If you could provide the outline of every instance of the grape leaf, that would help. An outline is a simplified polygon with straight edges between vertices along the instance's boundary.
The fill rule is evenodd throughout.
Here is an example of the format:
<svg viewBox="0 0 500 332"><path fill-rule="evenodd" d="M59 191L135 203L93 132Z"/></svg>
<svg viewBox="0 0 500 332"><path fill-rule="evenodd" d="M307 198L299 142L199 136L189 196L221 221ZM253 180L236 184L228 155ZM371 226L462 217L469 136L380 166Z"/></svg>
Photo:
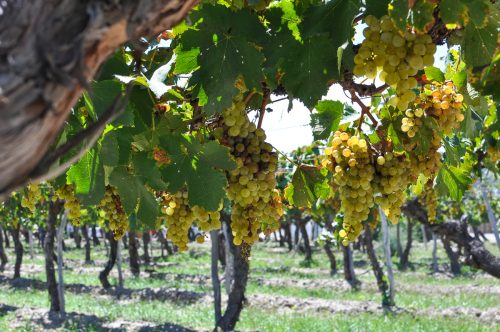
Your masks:
<svg viewBox="0 0 500 332"><path fill-rule="evenodd" d="M427 0L423 0L415 2L413 7L409 8L409 1L395 0L391 0L389 7L389 14L396 26L401 31L406 31L407 25L412 26L421 31L427 31L434 21L433 12L436 5Z"/></svg>
<svg viewBox="0 0 500 332"><path fill-rule="evenodd" d="M336 49L332 45L328 38L323 35L305 39L303 44L294 41L283 53L284 59L282 67L284 74L282 81L288 93L302 101L306 107L310 108L314 107L318 100L327 93L330 79L340 78L336 68L336 62L335 57Z"/></svg>
<svg viewBox="0 0 500 332"><path fill-rule="evenodd" d="M441 83L445 81L445 77L444 75L439 68L431 66L425 68L425 74L428 80L430 81L434 81L441 82Z"/></svg>
<svg viewBox="0 0 500 332"><path fill-rule="evenodd" d="M337 101L324 100L317 103L315 107L316 112L311 113L311 118L310 125L312 129L314 138L316 140L327 139L331 133L337 130L339 124L343 114L344 106L341 102Z"/></svg>
<svg viewBox="0 0 500 332"><path fill-rule="evenodd" d="M176 56L176 61L174 70L174 74L185 74L190 73L198 67L197 59L200 52L199 48L194 48L186 51L181 47L177 47L175 50Z"/></svg>
<svg viewBox="0 0 500 332"><path fill-rule="evenodd" d="M172 162L160 170L167 185L168 191L174 193L180 190L185 185L187 185L189 197L189 203L191 206L198 205L212 211L216 210L225 195L225 189L227 182L225 175L223 171L234 169L236 165L229 155L229 150L215 142L211 142L206 144L202 144L189 138L179 137L169 135L160 137L160 146L166 150Z"/></svg>
<svg viewBox="0 0 500 332"><path fill-rule="evenodd" d="M101 200L104 195L104 168L99 156L96 152L96 149L91 149L76 163L71 166L67 172L67 182L75 185L75 191L82 203L86 205L95 205Z"/></svg>
<svg viewBox="0 0 500 332"><path fill-rule="evenodd" d="M364 5L366 9L365 11L365 15L372 15L379 18L385 15L387 15L388 11L388 8L390 0L379 0L375 1L371 0L365 0L365 5Z"/></svg>
<svg viewBox="0 0 500 332"><path fill-rule="evenodd" d="M110 166L117 166L119 161L119 147L118 142L115 130L106 134L103 139L101 143L101 147L100 154L103 165Z"/></svg>
<svg viewBox="0 0 500 332"><path fill-rule="evenodd" d="M126 166L119 166L114 168L109 177L109 183L117 188L118 192L120 196L120 200L127 215L134 213L136 208L139 195L139 190L137 186L137 183L133 175L128 172Z"/></svg>
<svg viewBox="0 0 500 332"><path fill-rule="evenodd" d="M200 98L200 103L207 97L204 111L210 114L220 111L231 104L233 96L237 94L238 90L235 86L235 81L241 74L248 89L260 89L263 76L261 68L264 58L256 47L265 37L265 31L257 16L252 14L249 10L234 11L221 5L216 6L205 5L191 14L192 20L197 21L203 18L201 22L197 24L196 29L189 29L182 34L179 39L179 44L184 52L177 52L180 63L193 62L193 53L185 53L197 48L199 52L197 59L198 69L194 71L189 81L189 85L194 87L194 94ZM190 59L182 58L188 55Z"/></svg>
<svg viewBox="0 0 500 332"><path fill-rule="evenodd" d="M167 185L163 181L161 178L161 175L155 161L149 158L148 153L144 152L139 152L132 157L132 161L134 169L134 173L135 177L139 179L141 183L147 184L153 189L157 191L162 191L167 189Z"/></svg>
<svg viewBox="0 0 500 332"><path fill-rule="evenodd" d="M139 200L136 218L151 229L154 229L155 222L158 215L158 203L155 198L154 195L143 186L138 184L139 194Z"/></svg>
<svg viewBox="0 0 500 332"><path fill-rule="evenodd" d="M462 48L464 59L466 63L469 67L475 67L489 64L495 52L497 43L497 27L498 23L491 20L490 19L484 28L480 28L471 21L465 28L464 37Z"/></svg>
<svg viewBox="0 0 500 332"><path fill-rule="evenodd" d="M111 80L105 80L101 81L92 83L90 91L90 101L92 105L94 112L99 116L103 114L107 110L111 107L116 98L122 95L122 84L117 81ZM132 125L134 118L131 106L127 102L127 105L123 113L117 119L113 121L113 124L118 125Z"/></svg>
<svg viewBox="0 0 500 332"><path fill-rule="evenodd" d="M465 25L469 20L478 26L483 26L487 19L489 11L489 6L482 0L442 0L440 4L440 16L445 24L452 27L456 25Z"/></svg>
<svg viewBox="0 0 500 332"><path fill-rule="evenodd" d="M438 173L436 180L436 187L441 196L448 196L457 201L461 200L461 199L469 184L471 183L472 179L470 175L470 171L467 167L463 167L447 166L445 163Z"/></svg>
<svg viewBox="0 0 500 332"><path fill-rule="evenodd" d="M315 166L305 165L300 165L295 171L291 182L285 190L285 195L288 201L295 206L300 207L311 207L316 203L319 198L326 198L330 191L325 172L323 172Z"/></svg>
<svg viewBox="0 0 500 332"><path fill-rule="evenodd" d="M309 7L308 11L304 15L303 21L300 25L303 37L307 38L317 35L328 33L333 42L335 49L351 39L354 33L352 26L353 19L358 14L360 7L359 1L355 0L334 0Z"/></svg>

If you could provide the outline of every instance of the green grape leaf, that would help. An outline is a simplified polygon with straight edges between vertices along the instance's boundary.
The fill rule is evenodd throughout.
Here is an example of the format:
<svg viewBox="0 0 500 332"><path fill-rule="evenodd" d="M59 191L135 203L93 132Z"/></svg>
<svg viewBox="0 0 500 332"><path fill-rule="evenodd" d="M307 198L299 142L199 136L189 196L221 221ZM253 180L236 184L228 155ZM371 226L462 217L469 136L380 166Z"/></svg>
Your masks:
<svg viewBox="0 0 500 332"><path fill-rule="evenodd" d="M158 215L158 203L154 195L143 186L138 184L139 194L139 200L136 217L144 225L148 226L148 228L153 229Z"/></svg>
<svg viewBox="0 0 500 332"><path fill-rule="evenodd" d="M355 0L333 0L328 2L319 4L308 9L300 26L303 37L307 38L328 33L333 42L334 50L350 40L353 36L354 32L352 28L352 24L353 20L358 13L361 5L359 1Z"/></svg>
<svg viewBox="0 0 500 332"><path fill-rule="evenodd" d="M111 131L105 135L101 143L100 155L103 165L108 166L117 166L119 162L119 147L118 142L115 131Z"/></svg>
<svg viewBox="0 0 500 332"><path fill-rule="evenodd" d="M105 81L94 82L92 83L89 96L91 96L89 100L92 104L92 108L97 115L100 116L112 106L117 97L122 95L122 84L114 80L103 80ZM132 125L134 118L131 106L128 103L123 113L117 119L113 121L113 124L118 125Z"/></svg>
<svg viewBox="0 0 500 332"><path fill-rule="evenodd" d="M477 26L483 26L487 19L489 11L489 6L484 0L441 0L440 7L440 17L447 26L453 28L457 25L466 25L469 20Z"/></svg>
<svg viewBox="0 0 500 332"><path fill-rule="evenodd" d="M200 51L197 47L186 51L181 48L183 47L179 47L175 49L176 57L176 61L174 70L174 74L186 74L190 73L195 70L198 66L197 58L198 58Z"/></svg>
<svg viewBox="0 0 500 332"><path fill-rule="evenodd" d="M461 70L463 71L459 71L453 74L452 79L452 81L457 88L460 89L466 85L467 81L467 74L465 70Z"/></svg>
<svg viewBox="0 0 500 332"><path fill-rule="evenodd" d="M82 203L86 205L94 205L98 203L104 195L104 190L105 186L104 181L104 170L103 165L100 159L100 155L96 154L96 149L91 149L76 163L71 166L67 172L67 182L75 185L75 191Z"/></svg>
<svg viewBox="0 0 500 332"><path fill-rule="evenodd" d="M406 31L407 26L412 26L421 31L427 31L432 25L434 21L433 12L436 5L433 3L427 0L416 1L411 9L409 6L409 1L395 0L391 0L389 7L389 14L396 26L401 31Z"/></svg>
<svg viewBox="0 0 500 332"><path fill-rule="evenodd" d="M430 118L431 117L424 118L424 125L418 130L413 138L413 142L417 143L415 150L415 154L426 154L430 148L434 130L437 130L437 125L434 119Z"/></svg>
<svg viewBox="0 0 500 332"><path fill-rule="evenodd" d="M476 67L486 65L488 65L491 61L495 52L497 44L497 33L498 23L491 20L489 20L486 26L480 29L475 23L471 22L465 27L464 38L462 45L462 49L465 62L470 67Z"/></svg>
<svg viewBox="0 0 500 332"><path fill-rule="evenodd" d="M387 15L388 11L388 8L390 0L379 0L375 1L371 0L365 0L365 15L372 15L378 18L383 17L381 16Z"/></svg>
<svg viewBox="0 0 500 332"><path fill-rule="evenodd" d="M311 207L316 204L317 200L320 198L326 198L329 194L330 189L328 183L325 172L322 171L315 166L305 165L300 165L295 171L291 182L285 190L285 196L290 203L297 207Z"/></svg>
<svg viewBox="0 0 500 332"><path fill-rule="evenodd" d="M248 89L260 89L263 76L261 68L264 58L257 47L265 38L265 31L257 16L247 9L235 11L221 5L216 6L205 5L191 14L191 18L196 22L203 18L197 25L195 29L189 29L182 34L178 41L182 50L187 51L198 48L199 52L197 59L198 69L194 71L189 81L189 85L194 87L193 92L200 100L204 107L204 111L210 114L220 111L231 104L233 96L239 92L234 83L241 74Z"/></svg>
<svg viewBox="0 0 500 332"><path fill-rule="evenodd" d="M447 164L457 166L460 162L460 154L466 152L461 147L459 139L455 136L452 138L444 137L443 142L445 150L445 157L444 159Z"/></svg>
<svg viewBox="0 0 500 332"><path fill-rule="evenodd" d="M434 81L439 82L441 83L445 81L445 77L444 75L439 68L431 66L425 68L425 74L428 80L430 81Z"/></svg>
<svg viewBox="0 0 500 332"><path fill-rule="evenodd" d="M462 197L468 186L471 183L472 179L470 175L470 170L464 167L447 166L445 163L438 173L436 180L436 188L441 196L448 196L457 201L461 200Z"/></svg>
<svg viewBox="0 0 500 332"><path fill-rule="evenodd" d="M343 114L344 109L344 105L338 101L324 100L317 103L315 107L315 112L311 113L311 118L310 125L313 132L314 140L319 140L328 138L332 132L336 131L338 127Z"/></svg>
<svg viewBox="0 0 500 332"><path fill-rule="evenodd" d="M200 206L205 208L210 211L214 211L218 209L225 195L225 189L227 185L227 180L225 175L221 172L217 172L208 164L198 160L193 166L193 170L187 179L188 197L190 206Z"/></svg>
<svg viewBox="0 0 500 332"><path fill-rule="evenodd" d="M189 197L189 203L191 206L198 205L212 211L216 210L225 195L225 189L227 182L225 175L223 171L234 169L236 165L229 155L229 150L214 142L210 142L206 144L202 144L190 138L167 135L160 138L160 146L166 150L171 160L170 164L166 165L161 171L163 178L167 185L169 192L174 193L182 189L184 185L187 185Z"/></svg>
<svg viewBox="0 0 500 332"><path fill-rule="evenodd" d="M137 182L132 174L130 174L125 166L119 166L114 168L109 177L109 183L117 188L120 196L121 202L127 215L134 213L136 208L139 195L139 189L137 185Z"/></svg>
<svg viewBox="0 0 500 332"><path fill-rule="evenodd" d="M167 185L163 181L161 178L161 174L157 166L155 161L149 157L147 152L139 152L132 157L132 161L134 169L134 173L135 177L139 179L141 183L147 184L153 189L157 191L163 191L167 189Z"/></svg>
<svg viewBox="0 0 500 332"><path fill-rule="evenodd" d="M295 41L287 45L287 49L282 49L284 58L282 69L284 73L282 82L288 93L303 102L306 107L313 108L318 101L328 92L329 81L334 78L340 78L336 68L336 60L334 55L336 51L327 37L323 35L305 39L302 44Z"/></svg>

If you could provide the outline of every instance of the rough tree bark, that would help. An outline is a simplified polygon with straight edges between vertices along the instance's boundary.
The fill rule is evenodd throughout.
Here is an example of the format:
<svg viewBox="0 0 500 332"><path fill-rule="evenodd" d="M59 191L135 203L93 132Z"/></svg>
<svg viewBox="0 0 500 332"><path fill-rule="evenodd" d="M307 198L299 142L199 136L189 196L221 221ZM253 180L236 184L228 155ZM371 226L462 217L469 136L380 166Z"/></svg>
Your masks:
<svg viewBox="0 0 500 332"><path fill-rule="evenodd" d="M351 245L349 244L350 245L346 246L341 245L341 246L343 253L344 278L350 285L353 289L358 289L361 283L356 277L354 269L352 253Z"/></svg>
<svg viewBox="0 0 500 332"><path fill-rule="evenodd" d="M77 249L81 249L81 242L82 238L79 231L80 230L79 227L73 227L73 238L75 242L76 246Z"/></svg>
<svg viewBox="0 0 500 332"><path fill-rule="evenodd" d="M97 232L96 225L93 225L91 229L91 233L94 247L95 246L99 246L100 245L100 241L97 235Z"/></svg>
<svg viewBox="0 0 500 332"><path fill-rule="evenodd" d="M427 214L417 199L413 199L403 205L402 210L408 217L417 220L421 223L427 225L432 231L432 232L441 236L446 236L450 241L460 245L463 249L465 258L464 263L472 267L480 269L500 279L500 259L496 257L487 250L482 242L469 235L465 214L460 222L446 222L434 224L429 224L427 218Z"/></svg>
<svg viewBox="0 0 500 332"><path fill-rule="evenodd" d="M442 235L441 238L442 243L448 257L450 261L450 267L452 274L456 276L461 274L461 269L459 261L459 253L454 251L452 248L451 244L446 235Z"/></svg>
<svg viewBox="0 0 500 332"><path fill-rule="evenodd" d="M226 266L225 268L226 288L228 295L227 305L224 313L218 323L218 326L224 331L234 331L234 328L239 318L245 299L245 292L248 279L249 267L248 259L242 255L242 248L245 246L237 246L233 244L233 237L230 225L230 221L228 216L223 217L223 230L225 238L226 254Z"/></svg>
<svg viewBox="0 0 500 332"><path fill-rule="evenodd" d="M412 245L413 227L413 223L409 221L407 223L407 240L406 245L400 257L400 262L399 267L401 270L405 270L408 266L409 262L409 256Z"/></svg>
<svg viewBox="0 0 500 332"><path fill-rule="evenodd" d="M288 250L291 251L293 248L292 235L291 230L291 226L290 222L286 222L284 226L285 237L285 241L286 241L288 246Z"/></svg>
<svg viewBox="0 0 500 332"><path fill-rule="evenodd" d="M221 309L221 287L219 275L218 271L219 245L219 230L210 230L211 246L211 275L213 292L214 302L214 313L215 323L214 325L216 329L218 324L222 316Z"/></svg>
<svg viewBox="0 0 500 332"><path fill-rule="evenodd" d="M86 225L81 226L81 230L85 240L85 264L89 264L92 262L91 259L91 248L90 237L88 233L88 225L84 224Z"/></svg>
<svg viewBox="0 0 500 332"><path fill-rule="evenodd" d="M401 241L401 237L400 224L399 222L396 226L396 248L397 254L399 259L401 259L403 251Z"/></svg>
<svg viewBox="0 0 500 332"><path fill-rule="evenodd" d="M140 275L140 267L138 249L138 243L137 236L135 232L131 231L128 238L129 242L128 250L129 252L129 261L131 272L136 277Z"/></svg>
<svg viewBox="0 0 500 332"><path fill-rule="evenodd" d="M0 227L0 272L3 272L6 264L7 264L8 260L8 259L5 252L4 243L3 245L4 241L3 230L1 226Z"/></svg>
<svg viewBox="0 0 500 332"><path fill-rule="evenodd" d="M370 226L366 224L364 227L365 229L364 238L366 247L366 251L375 277L377 282L378 289L382 295L382 307L388 307L395 305L391 300L389 292L389 285L385 276L374 249L373 242L372 232Z"/></svg>
<svg viewBox="0 0 500 332"><path fill-rule="evenodd" d="M332 247L331 241L328 238L325 242L324 247L325 252L329 260L330 264L330 275L332 276L336 274L337 272L337 266L336 259L331 247ZM324 223L325 228L330 232L333 233L333 228L332 223L331 216L327 216Z"/></svg>
<svg viewBox="0 0 500 332"><path fill-rule="evenodd" d="M117 255L118 241L114 239L112 232L106 232L106 236L110 244L110 251L107 264L106 265L104 269L104 270L99 273L99 279L103 287L103 288L108 289L106 288L111 288L111 284L109 283L108 278L109 274L114 266L117 258Z"/></svg>
<svg viewBox="0 0 500 332"><path fill-rule="evenodd" d="M6 248L10 248L10 242L7 229L4 229L3 232L4 232L5 246Z"/></svg>
<svg viewBox="0 0 500 332"><path fill-rule="evenodd" d="M151 36L171 27L184 18L197 0L143 0L133 1L121 0L111 1L7 0L2 3L2 17L0 21L0 200L4 200L12 190L22 185L29 177L37 177L47 170L47 165L42 165L51 145L64 123L72 107L81 95L83 89L94 76L105 59L125 42L138 40L142 36Z"/></svg>
<svg viewBox="0 0 500 332"><path fill-rule="evenodd" d="M149 245L151 241L151 237L149 231L144 231L143 236L143 247L144 255L143 253L144 263L147 265L149 265L151 261L149 251Z"/></svg>
<svg viewBox="0 0 500 332"><path fill-rule="evenodd" d="M18 224L17 226L12 228L11 231L14 243L15 255L16 255L14 271L14 279L19 278L20 278L20 271L22 263L23 255L23 248L24 250L22 243L20 239L20 225Z"/></svg>
<svg viewBox="0 0 500 332"><path fill-rule="evenodd" d="M435 273L439 272L439 267L437 255L437 235L434 233L432 233L432 240L433 244L432 255L432 259L431 268L434 274Z"/></svg>
<svg viewBox="0 0 500 332"><path fill-rule="evenodd" d="M297 222L297 226L299 227L304 243L305 259L304 259L306 263L312 261L312 250L310 244L310 242L306 227L308 220L298 220Z"/></svg>
<svg viewBox="0 0 500 332"><path fill-rule="evenodd" d="M45 268L50 305L50 311L55 312L60 312L60 304L54 264L54 253L57 217L63 206L61 201L58 200L54 202L50 201L48 215L44 244Z"/></svg>

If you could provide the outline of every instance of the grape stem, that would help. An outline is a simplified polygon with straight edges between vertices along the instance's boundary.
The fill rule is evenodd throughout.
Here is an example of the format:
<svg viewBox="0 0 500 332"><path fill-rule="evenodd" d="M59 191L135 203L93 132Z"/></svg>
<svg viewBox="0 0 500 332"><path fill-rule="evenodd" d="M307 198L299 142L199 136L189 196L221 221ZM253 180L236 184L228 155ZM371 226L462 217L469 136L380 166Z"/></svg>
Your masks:
<svg viewBox="0 0 500 332"><path fill-rule="evenodd" d="M300 166L300 164L292 160L288 157L289 156L279 150L273 145L271 143L271 145L275 151L285 157L286 160L297 166Z"/></svg>
<svg viewBox="0 0 500 332"><path fill-rule="evenodd" d="M365 115L367 115L370 119L374 127L377 127L378 123L378 122L373 116L370 111L369 107L364 104L359 98L356 93L354 89L350 88L349 92L351 96L351 101L357 103L361 108L361 114L359 120L357 131L361 133L361 127L363 123L364 114Z"/></svg>
<svg viewBox="0 0 500 332"><path fill-rule="evenodd" d="M270 95L270 91L263 83L263 91L262 102L261 104L259 118L257 127L260 128L262 127L263 120L265 113L266 107L269 100Z"/></svg>

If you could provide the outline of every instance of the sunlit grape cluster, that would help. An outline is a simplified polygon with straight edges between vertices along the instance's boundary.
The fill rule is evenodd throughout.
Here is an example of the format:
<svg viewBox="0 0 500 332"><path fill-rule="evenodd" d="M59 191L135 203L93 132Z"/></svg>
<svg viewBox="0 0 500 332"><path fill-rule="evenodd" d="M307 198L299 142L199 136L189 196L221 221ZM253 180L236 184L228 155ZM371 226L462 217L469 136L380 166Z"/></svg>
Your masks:
<svg viewBox="0 0 500 332"><path fill-rule="evenodd" d="M274 191L276 184L275 174L277 166L278 158L271 145L265 142L266 136L264 131L250 122L245 110L245 104L240 94L233 101L231 106L223 111L220 128L216 136L220 142L230 148L231 153L237 164L237 168L227 173L229 185L227 191L228 196L232 203L231 225L235 244L239 245L243 243L251 244L258 240L259 231L270 232L279 228L279 220L282 214L280 194Z"/></svg>
<svg viewBox="0 0 500 332"><path fill-rule="evenodd" d="M383 156L378 156L376 160L376 175L374 178L374 191L376 192L375 201L383 210L389 221L393 223L397 223L401 215L400 207L404 203L405 197L405 190L410 182L410 172L411 164L404 154L399 154L390 152L386 152Z"/></svg>
<svg viewBox="0 0 500 332"><path fill-rule="evenodd" d="M411 90L417 87L417 81L414 76L424 67L433 65L436 46L429 35L408 31L401 34L387 15L379 19L370 15L365 18L365 23L369 26L363 30L364 39L354 59L355 64L353 72L357 77L365 76L370 79L375 79L378 74L379 79L396 90L396 94L389 99L389 104L401 110L406 110L409 103L415 100L416 94Z"/></svg>
<svg viewBox="0 0 500 332"><path fill-rule="evenodd" d="M328 158L324 164L333 174L332 185L338 189L344 215L343 228L339 233L343 244L346 245L357 238L363 229L362 222L366 220L374 203L372 182L374 178L375 168L371 161L366 140L361 139L357 136L350 136L347 132L336 131L331 142L331 147L325 148L325 153Z"/></svg>
<svg viewBox="0 0 500 332"><path fill-rule="evenodd" d="M428 221L431 225L432 224L436 221L437 209L437 196L435 191L432 186L432 182L430 182L426 185L425 189L420 198L420 202L425 206L427 210L427 215Z"/></svg>
<svg viewBox="0 0 500 332"><path fill-rule="evenodd" d="M462 112L463 94L457 93L456 88L452 82L448 81L442 85L434 85L431 89L427 88L420 95L415 102L418 108L425 110L426 115L435 118L440 129L447 135L451 134L453 129L458 128L460 124L464 119L464 115Z"/></svg>
<svg viewBox="0 0 500 332"><path fill-rule="evenodd" d="M180 252L188 250L189 235L189 229L195 221L198 221L198 225L203 231L207 232L221 227L220 216L220 211L210 212L198 206L189 207L188 196L187 190L181 190L175 194L161 193L160 200L161 212L166 222L168 229L167 234L167 238L171 240L173 244L177 246ZM197 242L202 243L204 238L202 236L196 239Z"/></svg>
<svg viewBox="0 0 500 332"><path fill-rule="evenodd" d="M68 213L68 218L74 226L80 226L80 219L81 215L80 204L77 198L76 198L73 185L65 185L55 190L55 196L59 199L64 201L64 206Z"/></svg>
<svg viewBox="0 0 500 332"><path fill-rule="evenodd" d="M405 116L402 120L401 130L406 133L408 137L413 138L423 124L422 118L424 114L424 110L422 108L418 108L414 110L409 109L405 111Z"/></svg>
<svg viewBox="0 0 500 332"><path fill-rule="evenodd" d="M108 185L106 188L104 197L99 204L99 214L101 219L108 221L109 225L109 229L113 232L114 238L117 240L123 237L129 228L129 221L122 204L121 199L118 192L116 188Z"/></svg>
<svg viewBox="0 0 500 332"><path fill-rule="evenodd" d="M36 203L41 199L42 195L40 187L38 183L31 183L26 186L25 193L22 197L21 202L21 206L29 209L31 213L34 213L36 209Z"/></svg>

